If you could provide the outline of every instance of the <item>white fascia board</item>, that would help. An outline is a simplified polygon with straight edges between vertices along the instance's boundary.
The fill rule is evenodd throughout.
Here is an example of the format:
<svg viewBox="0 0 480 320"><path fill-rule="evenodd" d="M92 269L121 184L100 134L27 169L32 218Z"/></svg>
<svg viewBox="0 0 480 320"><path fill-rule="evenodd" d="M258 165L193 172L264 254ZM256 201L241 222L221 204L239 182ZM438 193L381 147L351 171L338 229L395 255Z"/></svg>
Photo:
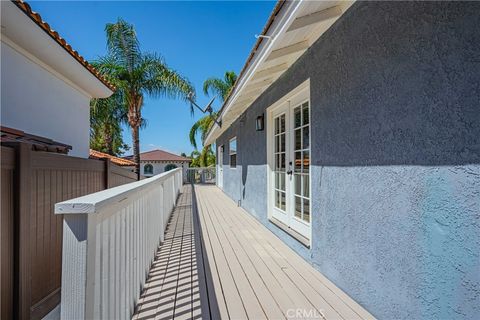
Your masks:
<svg viewBox="0 0 480 320"><path fill-rule="evenodd" d="M92 98L103 98L108 97L114 92L95 76L73 57L49 35L16 6L12 1L1 1L1 30L2 38L5 36L12 42L49 67L79 87Z"/></svg>

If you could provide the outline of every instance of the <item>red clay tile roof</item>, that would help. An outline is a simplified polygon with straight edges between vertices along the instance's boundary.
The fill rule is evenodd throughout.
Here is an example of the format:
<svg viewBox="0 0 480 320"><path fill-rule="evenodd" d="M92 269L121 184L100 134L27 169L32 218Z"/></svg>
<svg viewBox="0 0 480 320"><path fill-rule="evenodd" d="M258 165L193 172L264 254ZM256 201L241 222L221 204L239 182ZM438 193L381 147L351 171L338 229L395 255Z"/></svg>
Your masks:
<svg viewBox="0 0 480 320"><path fill-rule="evenodd" d="M157 149L158 150L154 150L146 152L140 153L140 160L143 161L186 161L190 163L191 159L161 150Z"/></svg>
<svg viewBox="0 0 480 320"><path fill-rule="evenodd" d="M0 127L1 135L0 141L3 143L13 142L17 142L26 143L32 145L32 149L36 151L42 151L60 153L67 154L72 148L72 146L55 141L48 138L26 133L23 131L3 126Z"/></svg>
<svg viewBox="0 0 480 320"><path fill-rule="evenodd" d="M106 86L113 91L115 91L115 86L111 83L102 75L90 64L76 51L55 31L51 28L49 24L42 20L40 14L33 12L29 4L22 0L12 0L13 3L30 18L53 39L62 47L74 58L81 64L89 71Z"/></svg>
<svg viewBox="0 0 480 320"><path fill-rule="evenodd" d="M135 166L135 162L132 161L127 159L114 156L101 152L91 149L90 150L90 154L89 158L92 159L104 159L108 158L113 163L120 166Z"/></svg>

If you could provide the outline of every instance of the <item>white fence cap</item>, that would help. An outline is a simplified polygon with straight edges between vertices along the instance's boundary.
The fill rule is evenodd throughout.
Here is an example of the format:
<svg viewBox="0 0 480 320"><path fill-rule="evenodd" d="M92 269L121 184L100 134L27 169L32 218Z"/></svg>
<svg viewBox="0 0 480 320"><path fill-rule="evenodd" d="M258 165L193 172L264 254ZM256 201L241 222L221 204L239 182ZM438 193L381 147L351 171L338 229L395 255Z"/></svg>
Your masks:
<svg viewBox="0 0 480 320"><path fill-rule="evenodd" d="M131 196L145 189L151 188L173 176L176 172L181 172L181 167L152 177L115 187L72 199L61 202L55 204L55 214L91 214L100 212L105 207L118 203L127 199Z"/></svg>

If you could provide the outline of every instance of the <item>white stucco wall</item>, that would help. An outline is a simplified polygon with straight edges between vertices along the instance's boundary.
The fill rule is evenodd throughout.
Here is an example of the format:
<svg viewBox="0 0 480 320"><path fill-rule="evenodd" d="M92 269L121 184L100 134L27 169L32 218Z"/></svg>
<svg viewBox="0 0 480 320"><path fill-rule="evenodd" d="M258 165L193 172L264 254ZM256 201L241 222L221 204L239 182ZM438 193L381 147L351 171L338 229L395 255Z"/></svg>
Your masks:
<svg viewBox="0 0 480 320"><path fill-rule="evenodd" d="M89 150L89 103L90 97L48 70L25 55L20 53L21 49L15 49L2 40L1 45L1 124L4 126L24 131L24 132L41 136L73 146L68 155L88 158Z"/></svg>
<svg viewBox="0 0 480 320"><path fill-rule="evenodd" d="M187 170L189 166L189 162L170 162L164 161L166 162L152 161L141 161L141 174L147 177L160 174L161 173L165 172L165 167L169 164L173 164L177 166L177 168L181 168L183 163L183 176L185 179L187 172ZM153 175L147 174L145 174L144 169L144 168L146 164L151 164L153 167Z"/></svg>

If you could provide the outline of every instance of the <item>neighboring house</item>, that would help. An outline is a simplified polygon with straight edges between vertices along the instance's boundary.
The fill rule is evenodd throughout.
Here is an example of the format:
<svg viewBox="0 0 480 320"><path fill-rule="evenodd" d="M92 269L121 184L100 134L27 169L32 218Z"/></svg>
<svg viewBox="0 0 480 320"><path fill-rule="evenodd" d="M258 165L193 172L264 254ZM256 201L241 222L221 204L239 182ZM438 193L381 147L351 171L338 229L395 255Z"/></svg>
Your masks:
<svg viewBox="0 0 480 320"><path fill-rule="evenodd" d="M303 257L375 316L382 319L472 319L480 315L480 59L480 3L470 2L332 2L301 1L278 3L229 96L220 111L221 127L215 125L208 134L206 144L216 143L218 167L218 186Z"/></svg>
<svg viewBox="0 0 480 320"><path fill-rule="evenodd" d="M130 169L133 171L135 167L135 162L128 159L119 157L113 156L109 154L90 149L89 152L89 158L92 159L109 159L111 163L113 163L119 166Z"/></svg>
<svg viewBox="0 0 480 320"><path fill-rule="evenodd" d="M1 10L1 126L53 140L71 147L70 155L86 158L89 156L89 106L91 98L102 98L110 96L115 89L55 31L36 13L31 10L29 5L21 1L1 1Z"/></svg>
<svg viewBox="0 0 480 320"><path fill-rule="evenodd" d="M184 157L165 151L157 149L158 150L154 150L140 153L140 163L141 175L144 175L146 177L150 177L178 167L179 168L183 168L183 177L185 178L187 174L187 170L190 164L191 159ZM134 156L130 156L128 158L130 159Z"/></svg>
<svg viewBox="0 0 480 320"><path fill-rule="evenodd" d="M110 96L115 89L55 31L23 1L1 1L1 102L2 202L1 211L2 231L0 252L2 261L0 266L1 290L0 319L40 319L48 314L51 319L59 315L61 286L62 229L63 217L54 215L53 209L55 203L133 181L133 173L113 165L109 166L102 161L89 160L90 99Z"/></svg>

